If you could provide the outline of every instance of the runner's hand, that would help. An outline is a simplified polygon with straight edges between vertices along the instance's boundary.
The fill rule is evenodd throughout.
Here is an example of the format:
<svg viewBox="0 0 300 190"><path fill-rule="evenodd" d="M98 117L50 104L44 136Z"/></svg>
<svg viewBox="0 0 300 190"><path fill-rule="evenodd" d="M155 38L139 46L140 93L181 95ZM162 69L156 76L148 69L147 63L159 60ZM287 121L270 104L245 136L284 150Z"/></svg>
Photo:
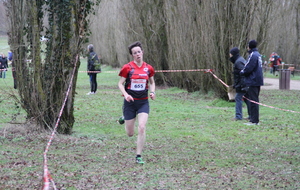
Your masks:
<svg viewBox="0 0 300 190"><path fill-rule="evenodd" d="M154 92L151 92L150 94L150 98L153 100L155 100L156 97Z"/></svg>
<svg viewBox="0 0 300 190"><path fill-rule="evenodd" d="M127 95L125 98L125 99L127 102L134 101L133 97L131 95Z"/></svg>

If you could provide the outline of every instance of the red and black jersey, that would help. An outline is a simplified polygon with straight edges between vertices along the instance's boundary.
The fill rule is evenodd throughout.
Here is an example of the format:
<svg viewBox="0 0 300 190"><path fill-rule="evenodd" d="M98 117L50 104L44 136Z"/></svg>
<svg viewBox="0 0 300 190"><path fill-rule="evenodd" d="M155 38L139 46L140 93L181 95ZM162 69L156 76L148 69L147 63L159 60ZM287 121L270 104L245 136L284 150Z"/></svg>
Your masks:
<svg viewBox="0 0 300 190"><path fill-rule="evenodd" d="M125 87L126 92L134 98L135 100L146 99L148 98L148 82L150 77L154 76L155 72L153 67L145 62L144 61L142 65L143 66L139 67L132 61L123 66L119 74L119 76L126 78Z"/></svg>

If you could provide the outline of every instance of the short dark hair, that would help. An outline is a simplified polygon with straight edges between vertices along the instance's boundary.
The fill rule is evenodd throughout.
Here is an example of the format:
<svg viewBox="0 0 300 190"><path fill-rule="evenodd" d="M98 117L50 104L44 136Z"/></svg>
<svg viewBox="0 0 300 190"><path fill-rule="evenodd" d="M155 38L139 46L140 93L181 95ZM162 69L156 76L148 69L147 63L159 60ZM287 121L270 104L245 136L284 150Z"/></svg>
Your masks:
<svg viewBox="0 0 300 190"><path fill-rule="evenodd" d="M257 46L257 41L255 40L251 40L250 42L249 40L248 47L251 49L258 47Z"/></svg>
<svg viewBox="0 0 300 190"><path fill-rule="evenodd" d="M133 43L128 46L129 53L132 55L132 49L135 47L140 47L141 49L142 50L143 50L142 45L140 41L137 41Z"/></svg>

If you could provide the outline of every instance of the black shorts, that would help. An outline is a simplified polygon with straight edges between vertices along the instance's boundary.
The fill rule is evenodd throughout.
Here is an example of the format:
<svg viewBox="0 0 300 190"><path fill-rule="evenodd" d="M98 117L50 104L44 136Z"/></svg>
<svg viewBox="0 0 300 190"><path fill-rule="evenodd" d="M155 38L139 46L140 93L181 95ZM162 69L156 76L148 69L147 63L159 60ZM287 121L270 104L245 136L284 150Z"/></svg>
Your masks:
<svg viewBox="0 0 300 190"><path fill-rule="evenodd" d="M137 114L141 113L145 113L149 114L149 103L148 99L140 100L134 100L134 102L127 102L124 98L124 104L123 111L124 119L126 120L130 120L135 118Z"/></svg>

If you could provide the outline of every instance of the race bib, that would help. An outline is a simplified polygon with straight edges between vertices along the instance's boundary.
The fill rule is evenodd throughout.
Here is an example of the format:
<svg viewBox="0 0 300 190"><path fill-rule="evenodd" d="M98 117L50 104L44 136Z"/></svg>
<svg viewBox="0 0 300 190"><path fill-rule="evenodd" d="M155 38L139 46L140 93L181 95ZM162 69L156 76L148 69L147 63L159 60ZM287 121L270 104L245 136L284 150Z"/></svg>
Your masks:
<svg viewBox="0 0 300 190"><path fill-rule="evenodd" d="M146 86L146 79L131 79L131 88L129 89L136 91L141 91L145 90Z"/></svg>

